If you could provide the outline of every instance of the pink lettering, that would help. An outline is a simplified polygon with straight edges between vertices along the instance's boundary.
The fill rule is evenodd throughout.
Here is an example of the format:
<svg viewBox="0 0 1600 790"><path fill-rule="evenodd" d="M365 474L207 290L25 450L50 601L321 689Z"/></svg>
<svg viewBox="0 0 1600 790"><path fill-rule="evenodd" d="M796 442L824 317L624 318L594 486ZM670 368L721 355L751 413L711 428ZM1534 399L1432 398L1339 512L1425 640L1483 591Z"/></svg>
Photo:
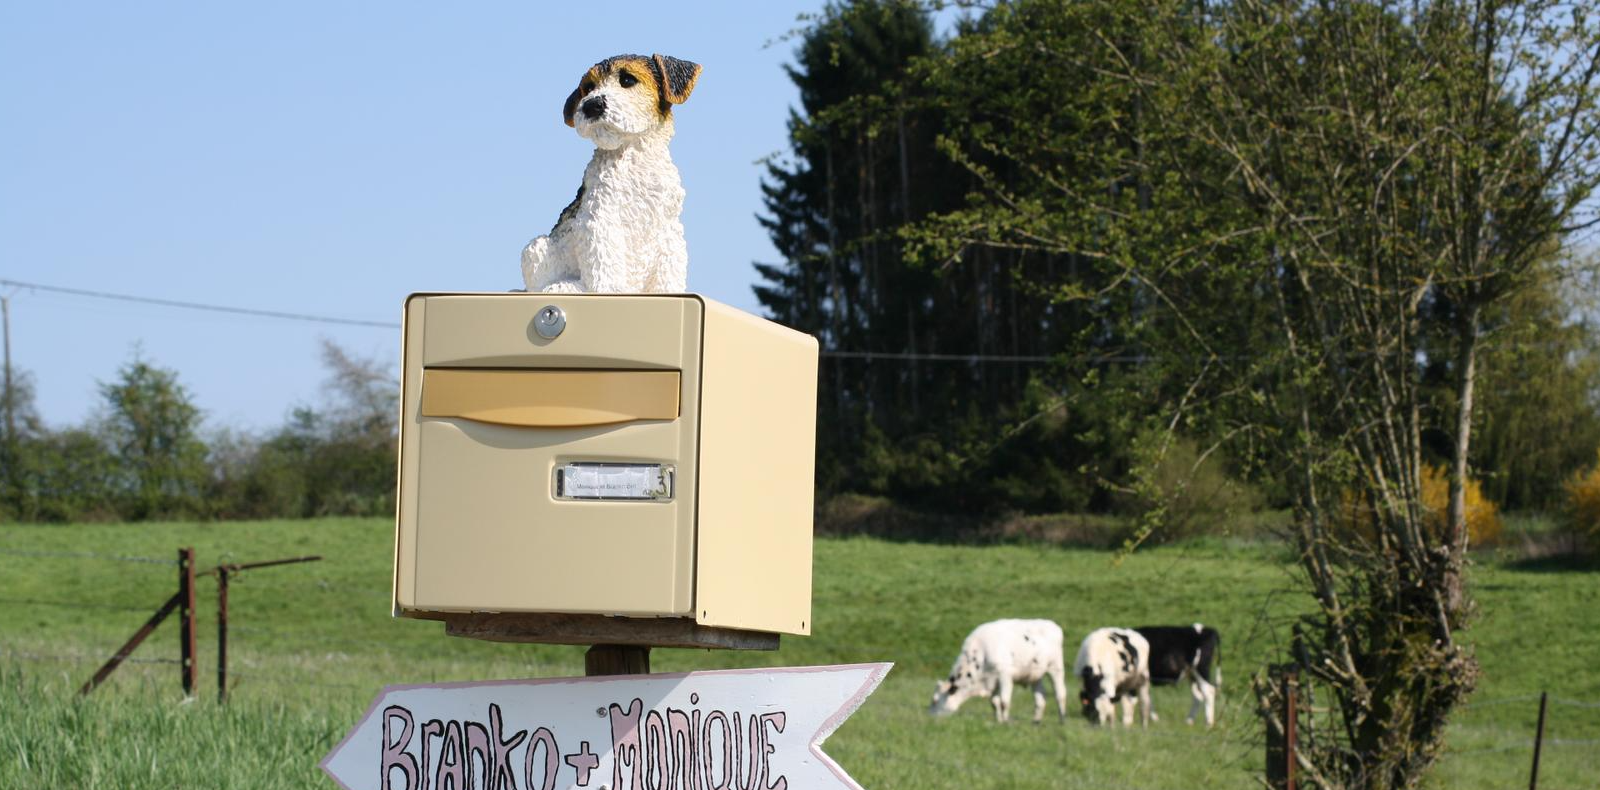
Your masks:
<svg viewBox="0 0 1600 790"><path fill-rule="evenodd" d="M770 771L770 760L775 751L775 747L767 736L766 728L771 727L778 735L783 732L786 722L786 714L782 711L760 714L762 745L761 767L762 785L766 790L786 790L787 782L785 776L779 775L774 784L766 784L766 778Z"/></svg>
<svg viewBox="0 0 1600 790"><path fill-rule="evenodd" d="M411 740L414 727L413 716L409 710L400 706L390 706L384 710L382 720L381 789L392 790L392 771L398 768L405 778L405 790L421 790L418 786L418 767L415 758L405 751ZM397 719L404 723L398 739L391 737L391 722Z"/></svg>
<svg viewBox="0 0 1600 790"><path fill-rule="evenodd" d="M463 750L460 722L450 720L445 727L438 768L433 785L435 790L446 790L448 780L450 790L467 790L465 779L465 757Z"/></svg>
<svg viewBox="0 0 1600 790"><path fill-rule="evenodd" d="M512 739L505 741L500 740L503 730L501 708L497 705L492 703L489 707L489 729L490 743L493 748L493 768L486 773L488 781L484 790L516 790L510 753L527 737L527 730L518 730Z"/></svg>
<svg viewBox="0 0 1600 790"><path fill-rule="evenodd" d="M421 777L422 785L425 789L432 775L429 770L431 747L429 743L429 738L436 738L442 735L444 730L444 723L438 719L433 719L423 724L420 729Z"/></svg>
<svg viewBox="0 0 1600 790"><path fill-rule="evenodd" d="M601 711L609 718L612 779L606 790L789 790L788 779L772 764L789 720L784 711L750 712L697 707L649 709L636 697L625 708L614 702ZM508 725L500 704L490 703L484 720L429 720L420 724L417 715L405 706L391 705L382 711L379 790L519 790L557 790L564 762L573 768L577 788L602 785L603 777L591 774L603 765L604 741L593 750L585 740L574 754L562 755L554 731L542 726L531 731Z"/></svg>
<svg viewBox="0 0 1600 790"><path fill-rule="evenodd" d="M668 734L667 739L671 770L667 787L682 790L698 790L698 783L695 779L693 747L693 731L689 716L682 711L668 708L666 715Z"/></svg>
<svg viewBox="0 0 1600 790"><path fill-rule="evenodd" d="M650 790L669 790L670 786L669 775L667 733L663 717L659 711L652 709L645 714L645 738L647 758L646 787Z"/></svg>
<svg viewBox="0 0 1600 790"><path fill-rule="evenodd" d="M719 710L715 710L706 715L700 738L700 749L706 790L728 790L732 781L731 771L733 763L732 738L726 714ZM711 747L714 722L720 726L721 746L719 751ZM713 761L720 754L722 772L719 779L713 784Z"/></svg>
<svg viewBox="0 0 1600 790"><path fill-rule="evenodd" d="M557 772L559 767L557 743L551 731L544 727L539 727L532 735L526 752L524 776L528 790L534 790L534 776L535 754L542 747L545 756L543 776L538 790L553 790L556 786ZM512 790L516 787L512 784Z"/></svg>
<svg viewBox="0 0 1600 790"><path fill-rule="evenodd" d="M473 721L464 722L465 738L464 760L465 776L465 788L476 788L481 786L487 790L492 790L493 770L491 766L490 741L488 730L483 724ZM484 780L481 785L474 779L478 775L474 769L474 754L478 756L476 764L482 767Z"/></svg>
<svg viewBox="0 0 1600 790"><path fill-rule="evenodd" d="M629 705L626 711L614 703L609 706L609 717L612 739L614 774L611 790L624 790L623 779L625 765L630 769L628 790L638 790L642 787L641 778L644 759L639 730L642 708L642 700L636 698Z"/></svg>

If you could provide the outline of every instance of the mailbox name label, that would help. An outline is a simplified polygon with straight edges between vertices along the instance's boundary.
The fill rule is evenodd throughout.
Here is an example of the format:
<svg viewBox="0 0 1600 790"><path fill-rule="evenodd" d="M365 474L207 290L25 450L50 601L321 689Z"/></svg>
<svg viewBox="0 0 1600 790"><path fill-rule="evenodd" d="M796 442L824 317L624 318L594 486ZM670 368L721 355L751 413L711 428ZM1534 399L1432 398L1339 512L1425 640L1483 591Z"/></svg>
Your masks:
<svg viewBox="0 0 1600 790"><path fill-rule="evenodd" d="M554 483L556 498L578 500L625 500L666 501L672 499L673 467L659 464L585 463L568 463L556 467Z"/></svg>

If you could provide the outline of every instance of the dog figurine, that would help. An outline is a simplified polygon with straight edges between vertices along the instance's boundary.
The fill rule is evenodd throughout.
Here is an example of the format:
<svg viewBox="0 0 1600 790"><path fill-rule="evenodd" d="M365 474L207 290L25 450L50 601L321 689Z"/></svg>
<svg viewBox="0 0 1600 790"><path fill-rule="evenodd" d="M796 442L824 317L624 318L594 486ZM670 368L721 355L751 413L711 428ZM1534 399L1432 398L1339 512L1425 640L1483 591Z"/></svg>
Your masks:
<svg viewBox="0 0 1600 790"><path fill-rule="evenodd" d="M527 291L533 292L580 293L685 292L688 256L680 216L685 192L667 147L674 133L673 106L687 101L702 71L699 64L657 54L652 56L622 55L603 60L589 69L563 105L564 122L597 146L575 198L562 212L550 233L531 240L522 252L521 267Z"/></svg>

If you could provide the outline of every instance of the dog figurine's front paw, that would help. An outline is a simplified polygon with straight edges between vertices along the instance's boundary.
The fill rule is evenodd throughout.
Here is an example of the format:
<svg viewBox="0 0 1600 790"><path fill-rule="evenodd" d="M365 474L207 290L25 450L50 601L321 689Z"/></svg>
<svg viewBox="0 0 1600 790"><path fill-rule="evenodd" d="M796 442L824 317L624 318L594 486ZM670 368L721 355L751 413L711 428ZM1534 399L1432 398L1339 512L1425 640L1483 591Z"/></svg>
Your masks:
<svg viewBox="0 0 1600 790"><path fill-rule="evenodd" d="M524 279L525 287L528 291L538 291L542 289L542 280L548 279L547 268L547 260L550 250L550 236L540 236L528 242L521 254L521 271Z"/></svg>
<svg viewBox="0 0 1600 790"><path fill-rule="evenodd" d="M586 293L587 291L579 279L563 279L545 285L540 291L544 293Z"/></svg>

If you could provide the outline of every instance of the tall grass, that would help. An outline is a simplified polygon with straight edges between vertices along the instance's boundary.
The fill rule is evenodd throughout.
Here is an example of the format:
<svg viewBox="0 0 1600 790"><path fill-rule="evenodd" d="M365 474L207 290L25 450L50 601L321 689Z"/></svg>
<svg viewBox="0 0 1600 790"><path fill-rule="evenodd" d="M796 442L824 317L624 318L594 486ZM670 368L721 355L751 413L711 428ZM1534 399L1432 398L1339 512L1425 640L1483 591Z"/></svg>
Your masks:
<svg viewBox="0 0 1600 790"><path fill-rule="evenodd" d="M777 653L658 650L651 657L654 671L888 660L897 665L873 697L828 743L826 749L867 788L990 787L1250 787L1264 760L1246 679L1276 654L1288 619L1301 604L1286 557L1272 546L1216 540L1142 551L1116 565L1110 552L1025 545L934 545L848 537L817 541L813 637L787 638ZM149 788L333 787L315 766L385 684L582 674L582 648L489 643L446 637L438 623L389 617L390 527L379 519L0 528L0 787ZM1190 703L1185 689L1158 689L1154 702L1163 719L1146 731L1098 730L1074 716L1058 724L1053 708L1042 726L1027 724L1032 701L1019 689L1013 724L998 727L981 699L943 720L925 714L935 681L946 673L962 638L976 623L999 617L1050 617L1063 625L1071 651L1084 633L1100 625L1203 622L1221 629L1223 680L1219 727L1209 732L1181 724ZM1479 694L1451 731L1439 787L1505 787L1525 780L1539 690L1573 701L1599 701L1600 591L1592 574L1486 561L1473 571L1483 615L1469 632L1486 672ZM214 588L199 587L201 684L196 700L184 702L172 664L130 663L85 700L75 690L173 589L174 567L57 555L169 557L179 545L195 545L202 565L319 553L323 562L245 572L231 588L230 703L215 702ZM1553 705L1540 787L1593 787L1600 719L1592 709ZM169 621L134 656L141 660L176 658L176 628Z"/></svg>

